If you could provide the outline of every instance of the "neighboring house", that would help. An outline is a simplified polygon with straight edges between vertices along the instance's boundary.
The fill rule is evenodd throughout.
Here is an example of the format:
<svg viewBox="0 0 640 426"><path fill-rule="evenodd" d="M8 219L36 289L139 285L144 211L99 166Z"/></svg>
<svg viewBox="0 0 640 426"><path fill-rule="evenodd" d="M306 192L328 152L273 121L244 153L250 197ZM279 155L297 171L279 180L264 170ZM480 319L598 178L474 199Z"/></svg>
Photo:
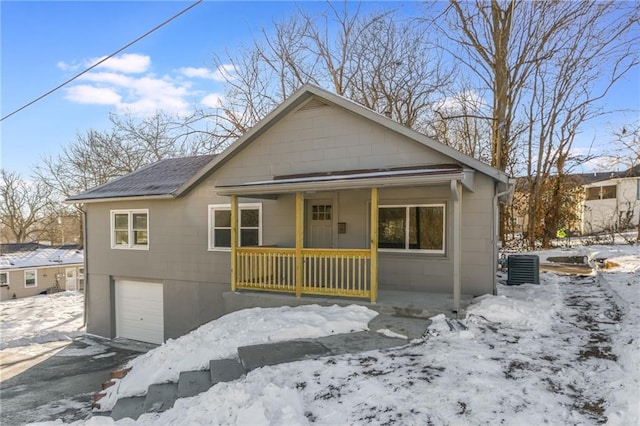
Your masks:
<svg viewBox="0 0 640 426"><path fill-rule="evenodd" d="M0 249L0 300L33 296L44 292L53 287L58 287L62 290L76 291L84 289L84 263L83 252L80 246L45 246L34 243L24 244L1 244Z"/></svg>
<svg viewBox="0 0 640 426"><path fill-rule="evenodd" d="M452 305L443 307L451 312L459 311L461 296L495 293L498 200L509 193L509 177L499 171L340 96L307 84L219 155L164 160L68 199L83 204L86 211L87 301L87 332L107 337L124 337L158 343L184 334L202 324L241 307L228 302L240 292L255 290L286 293L292 298L312 295L353 297L375 302L387 289L452 294Z"/></svg>
<svg viewBox="0 0 640 426"><path fill-rule="evenodd" d="M640 166L636 166L623 172L612 172L609 177L595 182L584 185L585 196L583 201L582 230L583 234L589 234L607 231L619 231L637 227L640 214Z"/></svg>
<svg viewBox="0 0 640 426"><path fill-rule="evenodd" d="M562 197L566 202L564 208L568 210L563 217L569 218L567 222L562 224L565 229L573 234L582 233L583 204L585 191L584 187L589 184L607 179L613 176L616 172L599 172L597 173L571 174L563 176L562 186L566 192ZM528 231L530 202L529 204L530 180L526 176L516 178L513 200L508 210L509 217L508 232L513 233L513 238L518 238L519 234L525 236ZM544 185L548 186L554 184L553 181L557 177L552 175Z"/></svg>

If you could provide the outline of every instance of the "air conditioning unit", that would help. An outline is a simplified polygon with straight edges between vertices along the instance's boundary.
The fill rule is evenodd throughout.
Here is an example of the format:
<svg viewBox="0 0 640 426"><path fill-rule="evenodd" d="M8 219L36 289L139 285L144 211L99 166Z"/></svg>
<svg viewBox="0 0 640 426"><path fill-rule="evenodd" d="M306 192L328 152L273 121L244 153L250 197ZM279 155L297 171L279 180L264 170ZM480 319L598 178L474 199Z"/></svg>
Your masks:
<svg viewBox="0 0 640 426"><path fill-rule="evenodd" d="M507 285L518 285L526 283L539 284L539 256L535 255L509 255L507 260L508 276Z"/></svg>

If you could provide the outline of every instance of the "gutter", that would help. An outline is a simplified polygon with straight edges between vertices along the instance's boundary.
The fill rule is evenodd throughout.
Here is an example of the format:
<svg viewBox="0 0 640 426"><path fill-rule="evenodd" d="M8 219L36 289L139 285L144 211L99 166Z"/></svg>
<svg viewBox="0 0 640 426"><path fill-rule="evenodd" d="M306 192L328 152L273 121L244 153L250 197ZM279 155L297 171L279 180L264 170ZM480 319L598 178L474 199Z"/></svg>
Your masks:
<svg viewBox="0 0 640 426"><path fill-rule="evenodd" d="M508 201L512 198L515 187L515 180L509 179L507 184L507 188L505 191L496 193L493 198L494 220L494 231L493 240L492 259L494 271L497 265L498 263L498 249L497 244L500 238L499 233L499 216L498 199L508 194ZM493 295L497 295L497 280L495 272L494 272L493 287ZM498 187L496 184L496 190Z"/></svg>
<svg viewBox="0 0 640 426"><path fill-rule="evenodd" d="M76 204L81 203L85 204L90 203L109 202L126 201L135 201L142 200L140 201L155 200L173 199L177 197L172 194L164 194L160 195L131 196L105 197L81 199L67 198L63 203L70 204Z"/></svg>
<svg viewBox="0 0 640 426"><path fill-rule="evenodd" d="M296 192L301 191L321 191L355 189L364 189L374 187L382 188L383 187L406 186L437 184L447 184L452 180L465 182L465 172L457 172L434 175L417 175L401 177L395 177L395 179L384 178L364 179L343 179L335 180L288 183L279 183L275 181L263 184L257 185L218 186L216 189L218 194L223 196L236 195L242 196L266 194L279 194Z"/></svg>

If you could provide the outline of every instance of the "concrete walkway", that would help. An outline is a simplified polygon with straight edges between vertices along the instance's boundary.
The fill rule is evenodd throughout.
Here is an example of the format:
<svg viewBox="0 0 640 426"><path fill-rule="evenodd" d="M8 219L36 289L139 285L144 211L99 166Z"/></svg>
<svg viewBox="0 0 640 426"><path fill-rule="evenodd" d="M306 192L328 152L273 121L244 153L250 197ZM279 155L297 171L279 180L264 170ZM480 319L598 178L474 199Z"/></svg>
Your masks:
<svg viewBox="0 0 640 426"><path fill-rule="evenodd" d="M115 420L126 418L136 419L143 413L160 412L170 409L178 398L193 396L206 391L215 384L240 379L248 372L262 367L304 360L404 346L411 339L422 338L430 322L426 319L379 315L369 323L370 331L350 333L327 336L315 339L300 339L275 343L238 347L238 359L211 360L209 370L181 372L177 383L154 384L149 387L146 395L119 399L111 413L104 412L95 414L109 415ZM383 333L378 331L389 330Z"/></svg>

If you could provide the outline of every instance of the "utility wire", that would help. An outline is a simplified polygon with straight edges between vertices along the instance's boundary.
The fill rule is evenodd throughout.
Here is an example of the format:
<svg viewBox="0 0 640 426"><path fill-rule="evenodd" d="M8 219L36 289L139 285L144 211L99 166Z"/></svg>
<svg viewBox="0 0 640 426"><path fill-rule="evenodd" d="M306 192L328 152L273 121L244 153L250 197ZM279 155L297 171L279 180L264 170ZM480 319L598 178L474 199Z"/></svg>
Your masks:
<svg viewBox="0 0 640 426"><path fill-rule="evenodd" d="M28 107L51 94L95 68L107 60L113 57L126 49L149 35L201 3L204 0L197 0L196 2L171 17L126 45L107 56L98 62L79 73L47 92L10 113L0 118L0 122L11 116Z"/></svg>

